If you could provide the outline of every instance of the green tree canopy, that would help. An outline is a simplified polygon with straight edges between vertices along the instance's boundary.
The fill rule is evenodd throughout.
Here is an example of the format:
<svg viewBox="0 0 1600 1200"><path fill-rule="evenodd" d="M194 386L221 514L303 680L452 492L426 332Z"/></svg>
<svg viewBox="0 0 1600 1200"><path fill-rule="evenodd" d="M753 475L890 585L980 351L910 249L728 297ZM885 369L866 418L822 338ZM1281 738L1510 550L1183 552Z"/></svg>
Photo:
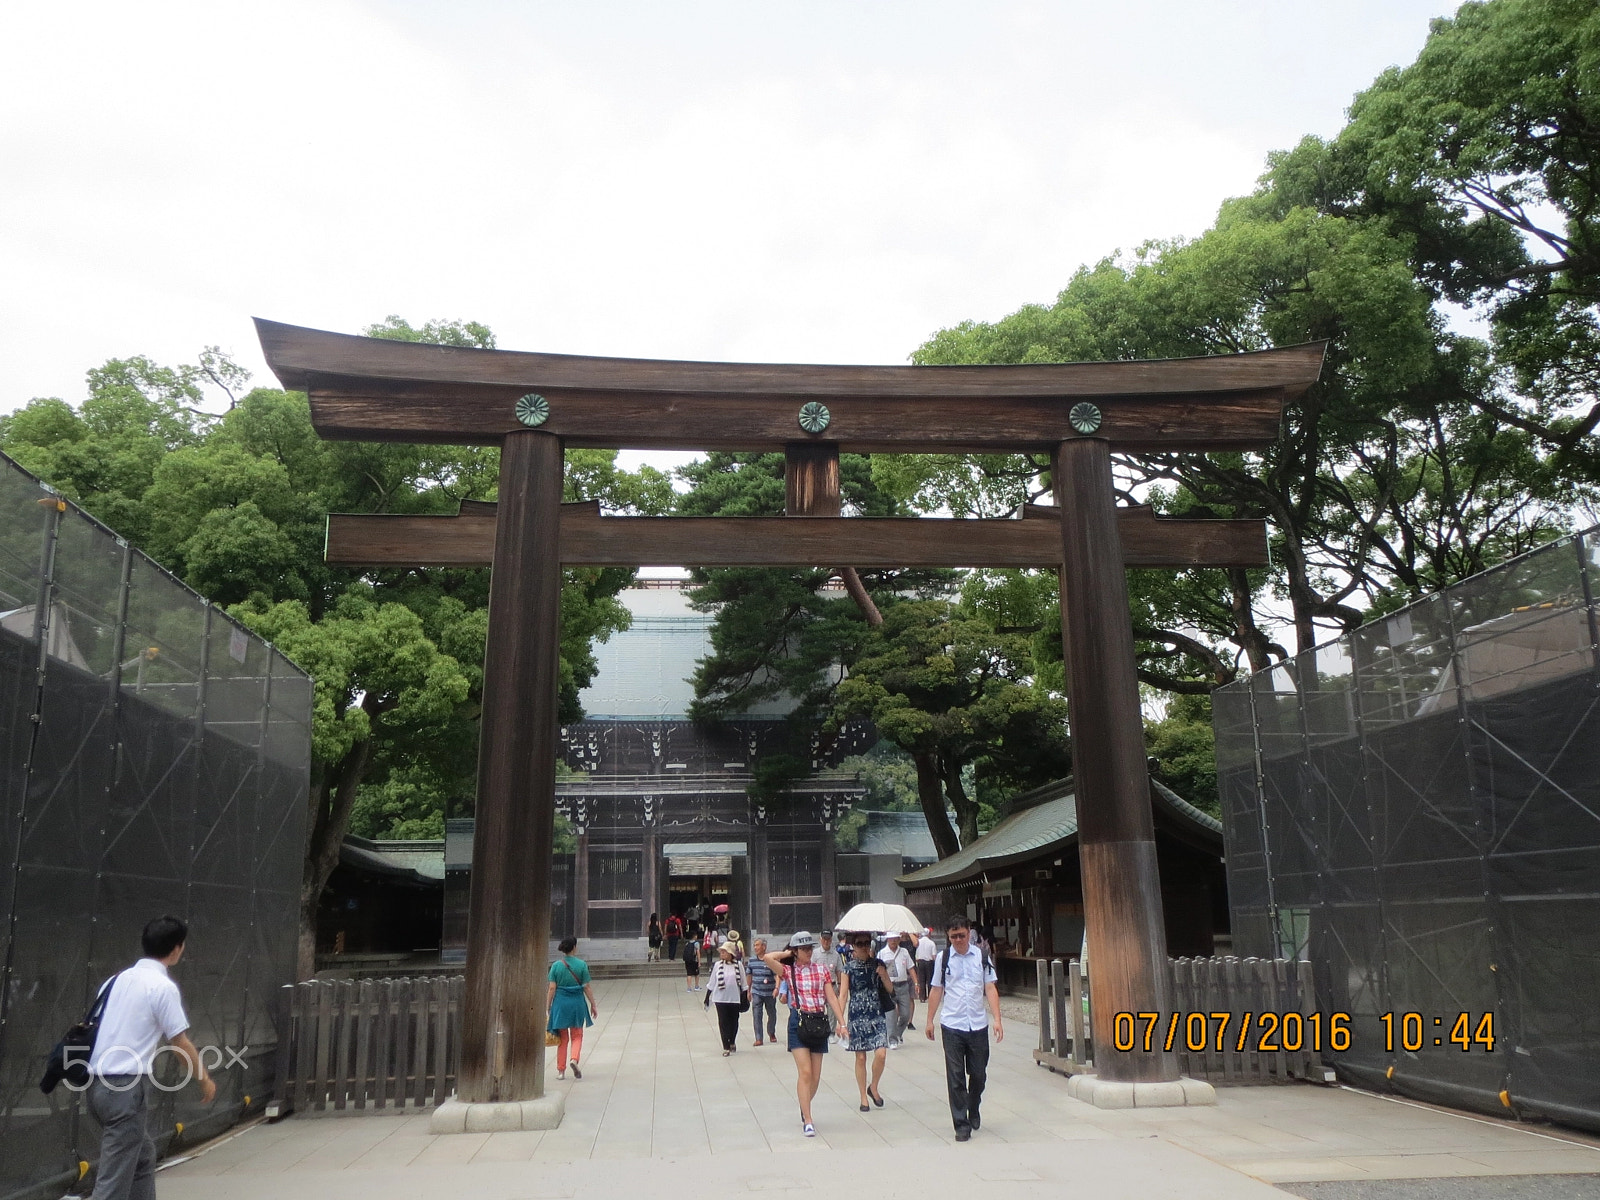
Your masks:
<svg viewBox="0 0 1600 1200"><path fill-rule="evenodd" d="M317 680L313 730L312 826L302 897L302 972L310 971L316 904L348 828L377 837L438 829L445 814L468 813L472 806L487 612L488 570L401 569L361 572L323 562L324 528L328 512L453 513L463 499L495 499L498 475L497 448L322 441L312 427L305 394L270 388L246 389L247 376L212 347L194 364L169 369L142 358L112 361L88 373L88 398L76 408L58 399L38 399L0 421L0 448L275 643ZM579 693L596 671L593 643L628 625L628 612L616 597L633 572L584 568L564 573L560 676L562 720L579 719ZM672 503L670 480L658 470L621 471L613 451L569 451L564 496L633 512L662 512ZM392 316L367 334L481 347L494 345L492 334L480 324L433 320L418 328Z"/></svg>

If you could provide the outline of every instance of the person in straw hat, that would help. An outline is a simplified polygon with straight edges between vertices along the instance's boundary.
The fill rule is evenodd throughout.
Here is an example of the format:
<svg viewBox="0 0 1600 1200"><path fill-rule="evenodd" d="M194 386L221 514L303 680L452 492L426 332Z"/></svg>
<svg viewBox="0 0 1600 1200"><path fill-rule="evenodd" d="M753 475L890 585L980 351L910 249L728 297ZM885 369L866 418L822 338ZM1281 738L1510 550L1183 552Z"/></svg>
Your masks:
<svg viewBox="0 0 1600 1200"><path fill-rule="evenodd" d="M749 980L738 954L738 943L731 938L719 947L718 960L712 968L706 992L706 1005L715 1006L722 1045L722 1056L727 1057L736 1051L736 1042L741 1013L749 987Z"/></svg>

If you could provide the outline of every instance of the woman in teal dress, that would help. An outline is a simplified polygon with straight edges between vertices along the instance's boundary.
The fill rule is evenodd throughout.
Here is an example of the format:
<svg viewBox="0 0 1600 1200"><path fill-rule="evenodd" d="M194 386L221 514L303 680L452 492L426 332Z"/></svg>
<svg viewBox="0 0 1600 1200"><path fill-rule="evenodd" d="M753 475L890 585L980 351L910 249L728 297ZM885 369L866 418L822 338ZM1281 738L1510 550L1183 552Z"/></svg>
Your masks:
<svg viewBox="0 0 1600 1200"><path fill-rule="evenodd" d="M584 1030L599 1012L592 993L590 972L586 962L575 956L576 938L568 936L559 945L559 957L551 964L547 997L547 1029L557 1035L557 1061L558 1079L564 1079L569 1059L575 1078L582 1079L580 1060Z"/></svg>

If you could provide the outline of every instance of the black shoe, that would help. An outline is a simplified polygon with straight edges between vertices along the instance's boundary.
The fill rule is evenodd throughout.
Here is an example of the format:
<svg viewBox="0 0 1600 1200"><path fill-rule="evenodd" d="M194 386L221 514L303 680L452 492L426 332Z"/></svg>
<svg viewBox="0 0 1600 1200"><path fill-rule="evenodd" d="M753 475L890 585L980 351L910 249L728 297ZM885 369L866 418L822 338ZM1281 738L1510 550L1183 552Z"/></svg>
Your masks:
<svg viewBox="0 0 1600 1200"><path fill-rule="evenodd" d="M977 1132L981 1127L981 1119L978 1113L974 1112L969 1114L969 1123L972 1131Z"/></svg>
<svg viewBox="0 0 1600 1200"><path fill-rule="evenodd" d="M966 1129L956 1131L955 1140L958 1142L966 1142L970 1140L971 1136L971 1131Z"/></svg>

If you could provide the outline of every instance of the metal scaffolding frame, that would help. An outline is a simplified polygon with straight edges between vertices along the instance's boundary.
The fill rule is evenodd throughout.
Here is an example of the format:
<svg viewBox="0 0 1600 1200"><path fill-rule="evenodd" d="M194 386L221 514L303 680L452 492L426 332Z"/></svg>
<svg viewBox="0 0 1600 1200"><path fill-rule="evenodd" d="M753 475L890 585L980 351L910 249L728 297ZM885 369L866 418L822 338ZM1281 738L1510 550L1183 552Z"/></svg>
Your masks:
<svg viewBox="0 0 1600 1200"><path fill-rule="evenodd" d="M1600 1129L1600 874L1600 621L1594 599L1600 551L1599 528L1559 540L1214 693L1214 721L1236 948L1243 954L1307 956L1315 963L1319 1009L1351 1013L1352 1045L1327 1057L1356 1082L1492 1112L1515 1110ZM1453 1045L1449 1034L1463 1011L1475 1032L1484 1013L1493 1014L1495 1047ZM1422 1046L1407 1051L1400 1027L1406 1013L1420 1014Z"/></svg>
<svg viewBox="0 0 1600 1200"><path fill-rule="evenodd" d="M191 950L178 972L195 1044L237 1049L246 1065L219 1072L216 1106L202 1108L196 1088L160 1093L151 1123L169 1145L181 1123L186 1141L207 1136L261 1105L270 1092L276 991L293 976L308 797L312 683L306 674L106 528L0 455L0 972L0 1196L55 1193L98 1153L98 1129L68 1087L43 1096L37 1088L45 1057L64 1029L83 1014L99 982L138 957L140 928L151 917L171 912L189 921Z"/></svg>

